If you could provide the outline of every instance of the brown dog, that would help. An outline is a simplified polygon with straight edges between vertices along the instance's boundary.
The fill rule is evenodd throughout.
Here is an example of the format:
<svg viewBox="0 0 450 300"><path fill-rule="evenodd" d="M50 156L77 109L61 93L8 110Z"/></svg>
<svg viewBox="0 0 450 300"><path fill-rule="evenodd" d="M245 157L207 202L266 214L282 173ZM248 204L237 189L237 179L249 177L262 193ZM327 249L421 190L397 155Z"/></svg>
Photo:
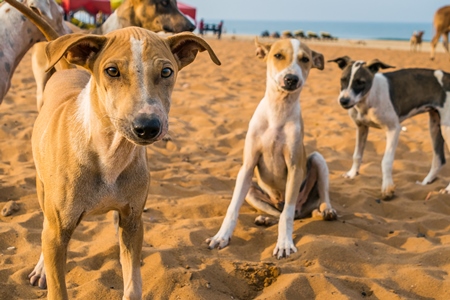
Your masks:
<svg viewBox="0 0 450 300"><path fill-rule="evenodd" d="M424 31L419 31L413 33L410 39L410 50L414 52L416 52L419 50L421 50Z"/></svg>
<svg viewBox="0 0 450 300"><path fill-rule="evenodd" d="M449 54L448 35L450 31L450 6L444 6L437 10L434 16L433 21L433 25L435 33L431 41L431 53L430 57L433 61L435 54L435 49L441 35L443 39L443 44L446 52Z"/></svg>
<svg viewBox="0 0 450 300"><path fill-rule="evenodd" d="M78 65L86 70L71 69L56 72L50 79L43 94L45 100L34 127L32 138L33 155L37 171L36 176L38 199L44 214L44 223L42 237L42 252L39 262L29 276L32 284L38 283L41 288L48 286L48 299L68 299L65 281L65 268L67 248L71 236L79 222L87 215L104 213L113 210L118 212L120 252L124 283L124 299L140 299L142 294L142 282L140 272L140 260L143 236L142 213L148 193L150 178L147 163L145 146L162 139L168 130L168 117L171 101L171 95L178 71L193 62L198 52L207 50L212 60L219 65L219 61L210 47L204 40L191 33L184 33L163 38L152 32L139 27L127 27L102 36L78 33L65 35L47 44L48 68L52 68L63 56L68 63ZM42 29L46 23L37 20L36 24ZM44 34L51 37L53 32Z"/></svg>

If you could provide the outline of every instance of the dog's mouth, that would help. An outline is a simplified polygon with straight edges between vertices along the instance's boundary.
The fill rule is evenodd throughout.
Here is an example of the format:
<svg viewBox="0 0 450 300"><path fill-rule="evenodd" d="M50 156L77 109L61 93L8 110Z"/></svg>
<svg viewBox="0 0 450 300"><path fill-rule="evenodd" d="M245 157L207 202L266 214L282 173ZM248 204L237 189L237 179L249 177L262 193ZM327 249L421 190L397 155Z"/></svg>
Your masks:
<svg viewBox="0 0 450 300"><path fill-rule="evenodd" d="M283 86L279 85L279 86L283 91L291 93L296 91L300 89L301 89L302 85L301 84L297 86L291 86L281 85Z"/></svg>
<svg viewBox="0 0 450 300"><path fill-rule="evenodd" d="M341 103L341 107L342 107L347 110L353 108L355 105L355 103L351 103L353 104L344 104L346 105L342 104Z"/></svg>

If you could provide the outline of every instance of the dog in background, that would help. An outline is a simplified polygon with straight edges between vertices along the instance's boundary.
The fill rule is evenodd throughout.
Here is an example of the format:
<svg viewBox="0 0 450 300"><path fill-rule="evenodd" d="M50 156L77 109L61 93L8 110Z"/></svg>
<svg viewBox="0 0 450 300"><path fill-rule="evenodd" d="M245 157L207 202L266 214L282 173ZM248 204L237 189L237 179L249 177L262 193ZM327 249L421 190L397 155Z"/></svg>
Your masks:
<svg viewBox="0 0 450 300"><path fill-rule="evenodd" d="M321 70L325 67L323 55L312 50L304 43L297 39L284 39L271 44L261 44L256 39L257 56L264 59L267 65L267 79L265 96L258 105L250 122L245 140L243 165L238 173L232 199L223 222L217 234L206 240L210 249L222 248L228 245L237 222L240 208L244 200L257 209L279 219L278 239L273 255L279 258L286 257L297 250L292 239L294 219L317 215L326 220L336 219L336 212L331 206L329 197L328 172L327 163L317 151L307 157L303 143L304 129L299 98L303 87L312 67ZM254 222L259 225L270 225L275 223L272 218L259 216ZM252 178L255 173L257 182L252 184Z"/></svg>
<svg viewBox="0 0 450 300"><path fill-rule="evenodd" d="M433 20L433 25L435 33L431 41L431 51L430 56L431 60L434 60L435 54L435 49L438 42L442 35L443 41L443 45L445 50L447 54L450 54L449 50L449 46L448 35L450 31L450 5L448 6L444 6L440 8L435 12Z"/></svg>
<svg viewBox="0 0 450 300"><path fill-rule="evenodd" d="M0 84L0 105L11 85L11 79L16 68L28 50L32 48L38 42L45 40L44 36L36 26L8 3L0 3ZM61 7L52 0L26 0L22 3L28 6L50 23L59 35L70 33L70 31L63 19L64 12Z"/></svg>
<svg viewBox="0 0 450 300"><path fill-rule="evenodd" d="M329 61L337 64L342 71L341 80L341 90L337 100L343 108L347 110L357 127L356 142L352 167L344 176L348 178L353 178L358 175L368 134L370 127L384 130L386 134L386 148L382 162L382 199L387 200L393 197L395 188L392 177L392 166L401 128L400 123L406 119L428 111L430 119L430 132L433 145L433 156L430 172L419 184L425 185L434 181L439 171L445 163L444 145L450 146L450 75L440 70L422 69L402 69L397 71L382 73L378 73L379 69L394 68L376 59L368 62L362 61L355 61L347 56L343 56ZM450 193L450 184L442 192Z"/></svg>
<svg viewBox="0 0 450 300"><path fill-rule="evenodd" d="M410 50L414 52L420 51L422 46L422 39L424 32L425 31L419 31L413 33L410 39Z"/></svg>

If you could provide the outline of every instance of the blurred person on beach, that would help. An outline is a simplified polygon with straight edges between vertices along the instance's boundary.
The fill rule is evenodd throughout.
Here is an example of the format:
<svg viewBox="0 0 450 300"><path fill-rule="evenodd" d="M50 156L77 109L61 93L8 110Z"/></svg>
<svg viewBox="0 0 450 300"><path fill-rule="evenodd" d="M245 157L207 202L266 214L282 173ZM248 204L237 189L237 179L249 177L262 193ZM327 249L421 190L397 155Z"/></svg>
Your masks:
<svg viewBox="0 0 450 300"><path fill-rule="evenodd" d="M204 22L203 18L202 18L199 23L199 31L200 35L202 35L203 37L204 31Z"/></svg>
<svg viewBox="0 0 450 300"><path fill-rule="evenodd" d="M218 39L222 38L221 37L223 25L223 21L221 20L217 26Z"/></svg>

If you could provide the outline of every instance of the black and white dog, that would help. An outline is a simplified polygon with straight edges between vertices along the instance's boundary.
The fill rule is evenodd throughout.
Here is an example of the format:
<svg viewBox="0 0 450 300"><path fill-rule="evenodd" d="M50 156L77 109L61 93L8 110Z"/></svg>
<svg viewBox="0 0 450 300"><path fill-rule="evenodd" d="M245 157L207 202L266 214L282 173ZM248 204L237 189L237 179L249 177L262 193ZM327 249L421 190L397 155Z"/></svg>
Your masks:
<svg viewBox="0 0 450 300"><path fill-rule="evenodd" d="M356 142L352 167L344 176L348 178L353 178L358 174L368 134L369 126L386 130L386 148L382 163L382 199L390 199L394 194L395 187L392 177L392 166L401 128L400 123L404 120L420 113L428 112L430 117L430 132L433 144L433 157L430 171L420 184L426 185L432 182L445 162L444 148L445 140L450 146L450 75L440 70L424 69L402 69L397 71L384 73L377 73L379 69L394 68L376 59L369 62L351 60L347 55L328 61L337 63L343 71L341 78L341 91L337 100L343 108L349 110L349 114L357 126ZM450 183L443 192L450 193Z"/></svg>

